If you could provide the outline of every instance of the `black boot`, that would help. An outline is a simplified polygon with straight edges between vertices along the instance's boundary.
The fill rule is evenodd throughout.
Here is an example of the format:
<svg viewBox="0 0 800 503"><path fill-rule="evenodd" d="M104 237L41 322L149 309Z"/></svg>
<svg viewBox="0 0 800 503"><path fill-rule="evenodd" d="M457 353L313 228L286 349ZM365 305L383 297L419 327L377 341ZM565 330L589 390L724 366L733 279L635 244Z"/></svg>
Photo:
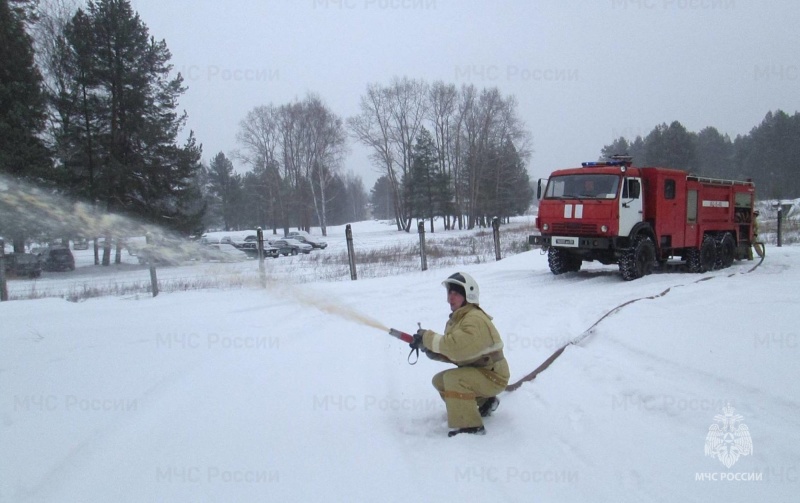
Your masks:
<svg viewBox="0 0 800 503"><path fill-rule="evenodd" d="M471 427L461 428L454 430L448 431L448 437L452 437L461 433L473 434L480 435L485 435L485 429L482 425L478 427Z"/></svg>
<svg viewBox="0 0 800 503"><path fill-rule="evenodd" d="M491 415L498 407L500 402L498 398L494 397L489 397L479 408L479 412L481 417L487 417Z"/></svg>

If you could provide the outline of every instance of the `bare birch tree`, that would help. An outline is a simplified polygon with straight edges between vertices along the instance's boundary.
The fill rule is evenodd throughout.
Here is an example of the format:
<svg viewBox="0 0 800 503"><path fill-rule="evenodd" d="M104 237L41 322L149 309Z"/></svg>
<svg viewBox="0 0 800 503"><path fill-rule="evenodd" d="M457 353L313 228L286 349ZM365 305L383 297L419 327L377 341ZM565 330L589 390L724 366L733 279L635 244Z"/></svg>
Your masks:
<svg viewBox="0 0 800 503"><path fill-rule="evenodd" d="M437 81L430 87L428 100L429 104L429 114L428 118L432 125L434 142L436 149L439 168L451 180L451 189L455 195L456 174L454 167L455 157L454 152L455 148L454 135L457 128L457 101L459 95L455 85ZM449 212L445 214L444 221L445 229L451 229L451 212L455 208L451 207ZM455 201L450 202L455 206Z"/></svg>
<svg viewBox="0 0 800 503"><path fill-rule="evenodd" d="M327 195L328 189L335 177L346 151L346 137L342 120L328 109L317 95L309 95L303 103L303 120L302 125L305 141L303 147L306 151L304 171L309 182L314 209L323 235L327 235L327 204L329 200Z"/></svg>
<svg viewBox="0 0 800 503"><path fill-rule="evenodd" d="M239 124L239 130L236 136L237 142L244 148L236 152L236 157L254 170L254 172L262 175L267 204L272 221L273 234L279 225L284 226L288 218L287 206L279 170L279 162L278 155L281 144L281 136L279 128L279 110L272 105L254 107Z"/></svg>
<svg viewBox="0 0 800 503"><path fill-rule="evenodd" d="M478 94L473 86L463 87L459 111L460 116L458 145L460 180L460 187L466 190L462 193L467 219L467 228L472 228L479 223L486 224L485 215L480 205L482 190L482 182L490 178L485 172L498 164L497 154L503 150L498 147L510 140L522 157L527 157L527 134L516 112L516 102L513 97L504 98L496 88L484 89Z"/></svg>
<svg viewBox="0 0 800 503"><path fill-rule="evenodd" d="M395 78L387 88L374 84L369 86L366 95L361 98L359 115L348 120L348 125L355 138L372 150L371 157L379 169L386 174L394 197L395 219L399 230L409 231L411 224L409 202L411 198L403 186L403 180L410 176L413 145L427 114L427 84L420 80L413 80L406 78Z"/></svg>

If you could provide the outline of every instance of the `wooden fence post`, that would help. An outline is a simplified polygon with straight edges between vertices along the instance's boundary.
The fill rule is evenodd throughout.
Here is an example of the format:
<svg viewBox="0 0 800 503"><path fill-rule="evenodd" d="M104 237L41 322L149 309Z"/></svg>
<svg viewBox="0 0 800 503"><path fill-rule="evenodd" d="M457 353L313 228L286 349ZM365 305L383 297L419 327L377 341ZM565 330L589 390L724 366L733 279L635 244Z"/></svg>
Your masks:
<svg viewBox="0 0 800 503"><path fill-rule="evenodd" d="M8 292L5 271L5 263L4 240L0 237L0 301L8 301Z"/></svg>
<svg viewBox="0 0 800 503"><path fill-rule="evenodd" d="M263 231L261 227L257 227L257 243L258 251L259 267L259 271L262 287L266 288L266 279L264 259L264 244Z"/></svg>
<svg viewBox="0 0 800 503"><path fill-rule="evenodd" d="M357 280L357 276L355 260L355 254L354 252L351 225L347 223L346 228L346 234L347 248L350 268L351 280Z"/></svg>
<svg viewBox="0 0 800 503"><path fill-rule="evenodd" d="M499 229L500 223L498 217L494 217L492 221L493 235L494 239L495 253L497 261L501 260L500 241Z"/></svg>
<svg viewBox="0 0 800 503"><path fill-rule="evenodd" d="M157 296L159 292L158 285L154 254L151 249L148 259L150 275L151 283L151 288L153 297ZM146 235L146 244L151 245L153 240L152 238L152 234L148 232Z"/></svg>
<svg viewBox="0 0 800 503"><path fill-rule="evenodd" d="M427 270L427 262L425 240L425 224L423 220L418 223L418 230L420 241L421 268L422 272Z"/></svg>

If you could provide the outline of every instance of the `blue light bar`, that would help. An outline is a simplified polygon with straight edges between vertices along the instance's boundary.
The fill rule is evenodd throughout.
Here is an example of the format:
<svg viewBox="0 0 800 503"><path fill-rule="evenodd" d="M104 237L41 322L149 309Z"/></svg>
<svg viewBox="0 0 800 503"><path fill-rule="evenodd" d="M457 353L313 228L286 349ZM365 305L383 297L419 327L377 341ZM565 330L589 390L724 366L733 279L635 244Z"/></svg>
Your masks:
<svg viewBox="0 0 800 503"><path fill-rule="evenodd" d="M630 161L618 160L612 161L590 162L585 162L581 163L583 167L595 167L616 166L625 166L630 165Z"/></svg>

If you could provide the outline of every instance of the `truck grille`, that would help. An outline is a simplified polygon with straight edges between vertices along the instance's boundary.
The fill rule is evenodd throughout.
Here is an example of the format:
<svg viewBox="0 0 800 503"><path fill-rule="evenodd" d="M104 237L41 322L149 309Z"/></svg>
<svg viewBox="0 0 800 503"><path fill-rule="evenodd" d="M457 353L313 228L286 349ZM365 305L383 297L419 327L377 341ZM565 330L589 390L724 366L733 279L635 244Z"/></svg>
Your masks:
<svg viewBox="0 0 800 503"><path fill-rule="evenodd" d="M572 222L570 223L553 223L551 232L556 235L596 235L598 232L597 225L593 224L577 223Z"/></svg>

